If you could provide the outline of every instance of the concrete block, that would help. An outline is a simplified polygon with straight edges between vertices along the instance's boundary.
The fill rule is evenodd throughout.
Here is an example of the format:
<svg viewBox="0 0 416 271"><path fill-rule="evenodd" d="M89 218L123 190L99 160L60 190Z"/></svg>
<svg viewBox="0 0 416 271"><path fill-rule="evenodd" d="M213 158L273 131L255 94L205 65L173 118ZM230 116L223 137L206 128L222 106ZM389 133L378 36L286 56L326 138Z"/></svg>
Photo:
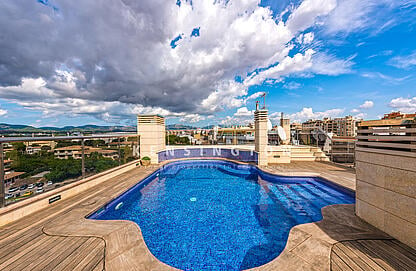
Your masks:
<svg viewBox="0 0 416 271"><path fill-rule="evenodd" d="M416 249L416 225L389 213L386 213L385 218L385 232L393 237L415 249Z"/></svg>
<svg viewBox="0 0 416 271"><path fill-rule="evenodd" d="M370 204L378 207L379 208L384 210L385 201L384 196L384 191L386 191L382 188L365 182L357 179L356 186L356 198L357 198Z"/></svg>
<svg viewBox="0 0 416 271"><path fill-rule="evenodd" d="M388 212L399 217L401 217L410 222L416 225L416 198L414 198L399 194L393 191L385 190L383 198L384 198L384 209ZM416 239L416 234L415 237Z"/></svg>
<svg viewBox="0 0 416 271"><path fill-rule="evenodd" d="M381 209L374 206L362 200L358 199L356 201L356 214L365 221L383 231L384 231L385 225L385 212Z"/></svg>

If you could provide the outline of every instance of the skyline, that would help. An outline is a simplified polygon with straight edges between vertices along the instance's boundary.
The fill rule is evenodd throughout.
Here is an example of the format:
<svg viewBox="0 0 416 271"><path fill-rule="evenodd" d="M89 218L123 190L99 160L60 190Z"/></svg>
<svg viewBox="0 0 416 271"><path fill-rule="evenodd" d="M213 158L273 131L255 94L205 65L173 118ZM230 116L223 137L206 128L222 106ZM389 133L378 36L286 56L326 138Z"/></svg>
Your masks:
<svg viewBox="0 0 416 271"><path fill-rule="evenodd" d="M416 112L415 72L416 68L416 1L364 0L244 1L168 1L143 1L139 4L129 0L117 1L84 1L80 3L40 0L26 1L21 0L0 2L0 122L39 126L94 125L130 125L136 123L135 115L154 113L166 116L168 124L178 123L200 126L211 124L236 124L251 120L256 98L263 92L267 92L267 103L271 120L274 124L282 111L294 121L350 115L367 119L375 119L391 111Z"/></svg>

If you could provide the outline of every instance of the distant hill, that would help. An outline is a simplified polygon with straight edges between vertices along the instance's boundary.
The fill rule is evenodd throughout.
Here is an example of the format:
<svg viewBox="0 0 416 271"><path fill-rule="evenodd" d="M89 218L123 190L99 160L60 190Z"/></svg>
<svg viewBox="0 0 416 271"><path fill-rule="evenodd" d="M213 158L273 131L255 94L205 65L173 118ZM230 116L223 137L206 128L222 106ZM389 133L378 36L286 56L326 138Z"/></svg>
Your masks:
<svg viewBox="0 0 416 271"><path fill-rule="evenodd" d="M132 126L108 126L88 125L76 126L54 127L39 127L39 128L27 125L17 125L2 123L0 123L0 133L31 133L54 132L109 132L136 132L138 127ZM197 129L197 127L187 125L179 124L172 124L166 126L166 130L186 130ZM203 127L203 129L211 129L214 125Z"/></svg>
<svg viewBox="0 0 416 271"><path fill-rule="evenodd" d="M134 132L138 129L133 126L106 126L90 125L76 126L54 127L41 127L37 128L32 126L26 125L14 125L10 124L0 123L0 133L14 132L19 133L24 133L47 132Z"/></svg>
<svg viewBox="0 0 416 271"><path fill-rule="evenodd" d="M196 127L186 125L178 124L170 124L172 125L167 125L166 128L168 130L185 130L196 129Z"/></svg>

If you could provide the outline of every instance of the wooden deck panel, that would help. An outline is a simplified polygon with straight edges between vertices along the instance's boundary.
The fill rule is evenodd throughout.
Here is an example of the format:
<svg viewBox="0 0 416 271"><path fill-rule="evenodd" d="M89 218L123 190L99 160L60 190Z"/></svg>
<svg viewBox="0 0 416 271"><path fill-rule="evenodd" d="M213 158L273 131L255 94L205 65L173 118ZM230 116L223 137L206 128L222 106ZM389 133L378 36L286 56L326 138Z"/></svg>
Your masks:
<svg viewBox="0 0 416 271"><path fill-rule="evenodd" d="M396 240L357 240L353 241L343 241L335 244L332 249L331 254L331 270L338 270L369 271L378 270L376 271L389 270L412 271L416 270L416 251L399 242Z"/></svg>
<svg viewBox="0 0 416 271"><path fill-rule="evenodd" d="M127 185L124 182L114 183L114 178L103 184L87 190L75 196L61 201L48 208L27 216L15 222L4 226L0 228L0 270L73 270L77 269L82 270L91 270L95 268L101 271L104 267L104 250L105 244L103 240L95 237L60 237L48 236L42 232L43 226L60 216L64 216L77 206L88 201L90 199L107 190L110 185L116 191ZM117 176L121 178L131 179L132 183L139 181L135 178L136 172L128 172Z"/></svg>

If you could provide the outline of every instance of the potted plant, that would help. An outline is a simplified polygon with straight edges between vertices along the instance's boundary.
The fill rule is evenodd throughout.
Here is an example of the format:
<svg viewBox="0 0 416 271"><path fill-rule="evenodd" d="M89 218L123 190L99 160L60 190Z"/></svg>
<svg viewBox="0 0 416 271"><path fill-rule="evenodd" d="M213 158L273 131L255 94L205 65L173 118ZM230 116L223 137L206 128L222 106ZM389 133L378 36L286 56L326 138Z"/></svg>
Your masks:
<svg viewBox="0 0 416 271"><path fill-rule="evenodd" d="M143 166L147 166L150 165L151 160L150 157L146 156L142 158L141 159L141 163Z"/></svg>

